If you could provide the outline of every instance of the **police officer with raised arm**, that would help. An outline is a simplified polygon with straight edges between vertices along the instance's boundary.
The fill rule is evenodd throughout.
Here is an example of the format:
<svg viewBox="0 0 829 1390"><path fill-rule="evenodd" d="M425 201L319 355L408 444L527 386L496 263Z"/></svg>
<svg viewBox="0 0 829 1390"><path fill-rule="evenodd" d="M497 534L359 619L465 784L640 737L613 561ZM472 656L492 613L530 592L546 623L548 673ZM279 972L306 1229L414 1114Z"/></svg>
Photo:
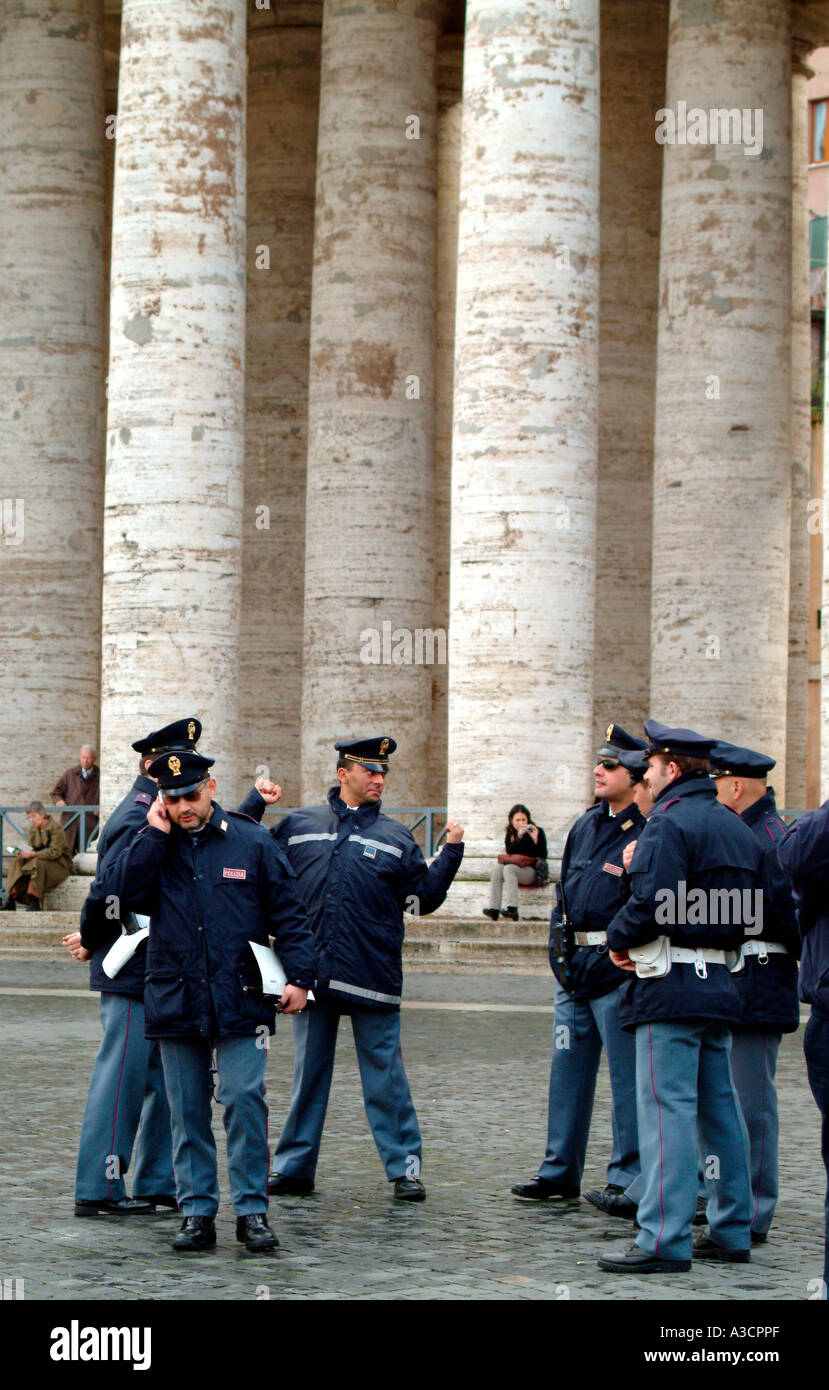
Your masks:
<svg viewBox="0 0 829 1390"><path fill-rule="evenodd" d="M637 1204L626 1193L640 1173L635 1098L635 1050L632 1036L622 1029L619 1014L621 991L628 977L608 956L606 927L628 894L622 858L625 847L641 833L645 821L634 800L634 776L621 760L646 748L645 741L631 736L619 724L610 724L593 773L597 800L576 822L568 834L551 922L550 962L557 979L545 1157L535 1178L510 1189L519 1200L567 1203L579 1198L602 1046L607 1055L612 1091L612 1148L604 1191L588 1191L586 1200L606 1214L633 1221ZM565 899L570 928L574 934L569 961L564 968L554 946L555 935L561 929Z"/></svg>
<svg viewBox="0 0 829 1390"><path fill-rule="evenodd" d="M224 1107L231 1195L236 1217L236 1237L251 1252L270 1251L279 1244L267 1222L267 1111L264 1082L268 1035L274 1032L275 1003L265 993L251 942L267 949L272 934L288 981L280 999L283 1013L300 1012L316 973L316 959L308 923L289 864L272 839L240 812L225 811L213 799L216 783L209 771L214 761L193 751L156 758L148 770L158 783L160 797L149 809L146 826L104 870L104 887L127 906L150 914L145 1003L147 1037L161 1040L162 1061L171 1114L177 1202L185 1219L172 1246L178 1251L200 1251L216 1245L214 1220L219 1204L216 1151L211 1125L211 1076L214 1056L218 1080L216 1098Z"/></svg>
<svg viewBox="0 0 829 1390"><path fill-rule="evenodd" d="M310 918L319 955L319 970L314 1003L295 1020L295 1065L291 1108L274 1153L269 1192L282 1195L306 1195L312 1192L332 1078L338 1027L343 1014L351 1019L369 1125L396 1200L421 1201L427 1193L420 1178L422 1154L421 1136L399 1045L404 911L427 915L442 904L463 857L462 826L449 820L446 845L428 867L410 830L381 811L381 799L396 741L384 736L335 744L337 784L329 790L326 803L290 814L271 833L290 859Z"/></svg>
<svg viewBox="0 0 829 1390"><path fill-rule="evenodd" d="M763 907L758 886L761 855L753 833L719 802L708 769L713 741L689 729L668 727L648 719L648 779L655 797L653 809L638 839L630 866L631 896L607 927L607 939L614 961L632 974L625 1000L623 1022L635 1035L637 1107L642 1185L637 1214L640 1229L634 1243L601 1257L599 1267L610 1272L647 1274L690 1270L700 1147L705 1159L709 1225L693 1245L694 1257L740 1262L750 1260L751 1191L747 1132L730 1072L731 1025L740 1019L739 996L731 974L748 920L754 921Z"/></svg>
<svg viewBox="0 0 829 1390"><path fill-rule="evenodd" d="M767 785L767 778L776 761L765 754L719 740L711 753L711 772L720 802L736 812L755 836L760 847L765 873L762 930L747 935L741 950L740 968L732 974L741 1002L741 1020L732 1025L731 1069L750 1138L752 1194L751 1244L765 1243L778 1197L778 1109L775 1079L777 1056L782 1033L796 1031L799 1025L797 986L799 939L790 879L779 863L777 851L787 829L777 812L774 789Z"/></svg>

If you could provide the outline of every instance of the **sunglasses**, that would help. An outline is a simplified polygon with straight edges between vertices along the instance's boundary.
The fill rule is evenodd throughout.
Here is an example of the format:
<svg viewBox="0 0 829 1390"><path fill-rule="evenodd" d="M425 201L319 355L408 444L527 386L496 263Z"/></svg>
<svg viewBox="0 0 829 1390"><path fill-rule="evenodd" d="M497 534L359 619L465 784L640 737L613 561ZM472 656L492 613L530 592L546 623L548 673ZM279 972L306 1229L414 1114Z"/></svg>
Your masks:
<svg viewBox="0 0 829 1390"><path fill-rule="evenodd" d="M162 792L163 801L167 804L174 804L181 800L189 802L194 802L199 799L206 784L204 780L198 787L188 792L179 794Z"/></svg>
<svg viewBox="0 0 829 1390"><path fill-rule="evenodd" d="M603 758L599 760L599 765L604 769L609 771L612 770L616 770L621 764L616 760L607 758Z"/></svg>

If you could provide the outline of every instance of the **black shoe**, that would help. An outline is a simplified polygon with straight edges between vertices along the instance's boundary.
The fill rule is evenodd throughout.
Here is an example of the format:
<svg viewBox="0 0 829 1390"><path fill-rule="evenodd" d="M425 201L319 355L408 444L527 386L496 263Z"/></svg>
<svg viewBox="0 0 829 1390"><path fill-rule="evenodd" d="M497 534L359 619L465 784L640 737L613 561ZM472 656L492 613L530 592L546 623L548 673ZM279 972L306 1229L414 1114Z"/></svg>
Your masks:
<svg viewBox="0 0 829 1390"><path fill-rule="evenodd" d="M273 1195L292 1195L305 1196L310 1194L314 1189L314 1180L305 1178L293 1177L280 1174L273 1174L268 1181L268 1194Z"/></svg>
<svg viewBox="0 0 829 1390"><path fill-rule="evenodd" d="M214 1220L205 1216L186 1216L183 1221L178 1234L172 1242L172 1248L177 1251L199 1251L214 1247L216 1243L216 1237Z"/></svg>
<svg viewBox="0 0 829 1390"><path fill-rule="evenodd" d="M483 915L489 918L493 921L497 921L500 915L499 909L487 908L483 908Z"/></svg>
<svg viewBox="0 0 829 1390"><path fill-rule="evenodd" d="M580 1189L575 1186L549 1181L539 1176L529 1182L515 1185L511 1189L511 1193L522 1200L529 1200L538 1202L549 1200L565 1201L578 1199L580 1195Z"/></svg>
<svg viewBox="0 0 829 1390"><path fill-rule="evenodd" d="M625 1189L615 1184L607 1184L603 1192L593 1190L585 1194L586 1200L607 1215L631 1221L635 1220L637 1209L637 1204L624 1196Z"/></svg>
<svg viewBox="0 0 829 1390"><path fill-rule="evenodd" d="M101 1214L110 1214L128 1216L136 1216L153 1214L155 1210L153 1200L146 1198L124 1198L115 1200L104 1199L96 1200L75 1199L74 1211L75 1217L95 1217Z"/></svg>
<svg viewBox="0 0 829 1390"><path fill-rule="evenodd" d="M750 1249L744 1250L727 1249L717 1244L708 1234L703 1233L695 1238L693 1245L693 1257L714 1261L740 1263L749 1262L751 1257Z"/></svg>
<svg viewBox="0 0 829 1390"><path fill-rule="evenodd" d="M16 901L14 897L10 895L7 895L0 904L0 910L11 911L16 911Z"/></svg>
<svg viewBox="0 0 829 1390"><path fill-rule="evenodd" d="M237 1241L244 1243L247 1249L253 1253L274 1250L280 1245L278 1239L269 1227L265 1214L257 1213L236 1218L236 1235Z"/></svg>
<svg viewBox="0 0 829 1390"><path fill-rule="evenodd" d="M178 1205L175 1194L148 1194L141 1199L152 1203L157 1207L162 1207L170 1210L174 1212L178 1212Z"/></svg>
<svg viewBox="0 0 829 1390"><path fill-rule="evenodd" d="M767 1243L767 1233L751 1230L751 1245L759 1245Z"/></svg>
<svg viewBox="0 0 829 1390"><path fill-rule="evenodd" d="M402 1201L423 1201L426 1197L425 1185L418 1179L402 1177L395 1180L394 1185L394 1199Z"/></svg>
<svg viewBox="0 0 829 1390"><path fill-rule="evenodd" d="M651 1254L635 1243L625 1250L619 1249L619 1253L602 1256L598 1261L598 1266L608 1272L643 1274L657 1273L686 1272L691 1269L691 1260L668 1259Z"/></svg>
<svg viewBox="0 0 829 1390"><path fill-rule="evenodd" d="M707 1225L707 1210L708 1200L707 1196L703 1197L697 1196L696 1200L695 1213L692 1224L696 1226Z"/></svg>
<svg viewBox="0 0 829 1390"><path fill-rule="evenodd" d="M503 917L513 921L519 921L519 916L517 907L507 907L506 909L502 909L501 914Z"/></svg>
<svg viewBox="0 0 829 1390"><path fill-rule="evenodd" d="M30 896L27 905L27 911L41 911L41 906L39 898Z"/></svg>

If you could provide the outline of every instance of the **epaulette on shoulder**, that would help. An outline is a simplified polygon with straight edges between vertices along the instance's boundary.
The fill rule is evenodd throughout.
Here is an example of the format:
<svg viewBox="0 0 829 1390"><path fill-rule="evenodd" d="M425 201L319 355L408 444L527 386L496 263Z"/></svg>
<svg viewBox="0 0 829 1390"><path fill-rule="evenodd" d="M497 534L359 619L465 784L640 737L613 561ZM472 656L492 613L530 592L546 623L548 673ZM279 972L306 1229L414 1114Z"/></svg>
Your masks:
<svg viewBox="0 0 829 1390"><path fill-rule="evenodd" d="M133 804L140 804L148 806L152 804L153 798L147 792L138 792L135 797Z"/></svg>
<svg viewBox="0 0 829 1390"><path fill-rule="evenodd" d="M671 799L664 803L661 807L657 808L663 815L665 811L671 806L681 801L682 797L677 797Z"/></svg>
<svg viewBox="0 0 829 1390"><path fill-rule="evenodd" d="M778 838L773 832L774 830L782 832L784 836L787 828L780 818L776 813L771 813L765 824L765 829L773 843L777 843Z"/></svg>
<svg viewBox="0 0 829 1390"><path fill-rule="evenodd" d="M239 819L259 827L261 826L261 822L258 821L253 817L246 813L236 810L231 810L225 813L235 819Z"/></svg>

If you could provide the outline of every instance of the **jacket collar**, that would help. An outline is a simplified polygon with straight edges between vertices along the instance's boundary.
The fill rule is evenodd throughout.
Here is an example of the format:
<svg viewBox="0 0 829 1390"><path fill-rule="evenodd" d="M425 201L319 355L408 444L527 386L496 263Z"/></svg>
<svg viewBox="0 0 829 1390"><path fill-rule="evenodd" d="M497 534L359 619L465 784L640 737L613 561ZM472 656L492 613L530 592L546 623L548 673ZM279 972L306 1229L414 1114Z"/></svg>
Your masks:
<svg viewBox="0 0 829 1390"><path fill-rule="evenodd" d="M655 799L653 811L662 809L667 802L675 800L680 796L704 795L713 800L717 798L713 781L707 772L699 770L684 773L677 779L667 784Z"/></svg>
<svg viewBox="0 0 829 1390"><path fill-rule="evenodd" d="M365 824L375 818L380 810L381 802L373 803L367 803L357 808L351 808L346 805L340 795L339 783L328 790L327 797L328 803L340 821L352 817L355 823Z"/></svg>
<svg viewBox="0 0 829 1390"><path fill-rule="evenodd" d="M740 818L749 826L756 824L767 814L777 812L774 789L770 786L765 794L743 812Z"/></svg>

